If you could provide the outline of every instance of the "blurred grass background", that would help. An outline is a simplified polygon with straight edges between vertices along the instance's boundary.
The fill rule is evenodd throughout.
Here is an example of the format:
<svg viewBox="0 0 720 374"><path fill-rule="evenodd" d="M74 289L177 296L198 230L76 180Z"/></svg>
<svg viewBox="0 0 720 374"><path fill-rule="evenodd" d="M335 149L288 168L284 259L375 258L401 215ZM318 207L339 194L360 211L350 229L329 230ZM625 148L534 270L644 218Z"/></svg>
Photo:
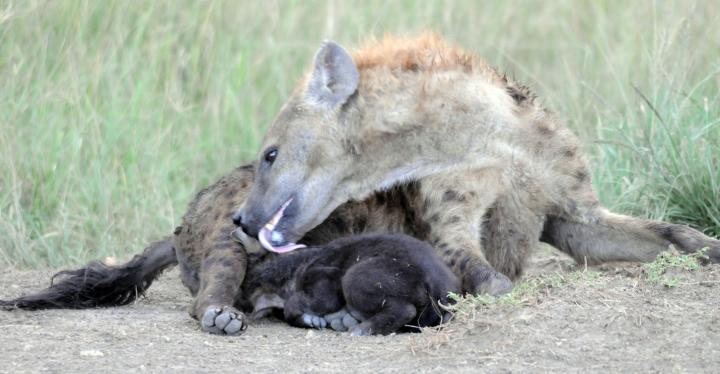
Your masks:
<svg viewBox="0 0 720 374"><path fill-rule="evenodd" d="M720 235L720 3L713 1L431 1L74 1L0 0L0 264L20 267L65 266L108 255L123 256L140 250L147 242L173 231L195 191L254 155L262 133L280 107L323 39L332 38L352 48L371 36L381 37L386 32L407 35L431 29L487 59L490 63L532 87L585 141L602 201L614 210L689 223L711 234Z"/></svg>

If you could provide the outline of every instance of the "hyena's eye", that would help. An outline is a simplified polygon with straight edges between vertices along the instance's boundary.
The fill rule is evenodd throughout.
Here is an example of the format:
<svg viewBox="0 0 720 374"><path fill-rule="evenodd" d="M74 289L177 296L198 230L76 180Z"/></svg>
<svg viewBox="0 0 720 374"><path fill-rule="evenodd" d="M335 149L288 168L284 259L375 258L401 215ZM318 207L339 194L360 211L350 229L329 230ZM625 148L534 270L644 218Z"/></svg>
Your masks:
<svg viewBox="0 0 720 374"><path fill-rule="evenodd" d="M277 149L275 148L270 148L265 152L264 159L267 163L272 164L275 160L277 156Z"/></svg>

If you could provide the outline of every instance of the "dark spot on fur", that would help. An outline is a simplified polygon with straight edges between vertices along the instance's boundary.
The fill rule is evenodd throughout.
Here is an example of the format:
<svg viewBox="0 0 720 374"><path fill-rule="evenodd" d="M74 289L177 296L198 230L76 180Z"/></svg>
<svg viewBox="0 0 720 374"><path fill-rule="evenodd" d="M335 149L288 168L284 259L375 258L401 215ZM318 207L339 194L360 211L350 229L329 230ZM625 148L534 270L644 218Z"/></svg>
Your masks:
<svg viewBox="0 0 720 374"><path fill-rule="evenodd" d="M469 259L469 257L464 257L466 258L461 259L458 265L460 271L464 273L466 270L468 265Z"/></svg>
<svg viewBox="0 0 720 374"><path fill-rule="evenodd" d="M577 147L573 146L574 147L569 147L565 148L563 152L563 156L567 158L574 158L576 155L577 151Z"/></svg>
<svg viewBox="0 0 720 374"><path fill-rule="evenodd" d="M220 260L220 258L214 257L208 257L204 260L203 265L206 268L211 268L218 264Z"/></svg>
<svg viewBox="0 0 720 374"><path fill-rule="evenodd" d="M183 226L177 226L174 231L174 235L178 235L182 232Z"/></svg>
<svg viewBox="0 0 720 374"><path fill-rule="evenodd" d="M416 211L416 207L414 203L418 201L418 197L420 192L420 183L414 182L388 191L388 195L392 196L392 200L387 201L389 205L391 201L395 203L395 209L398 209L404 216L404 225L409 231L409 233L419 239L424 240L430 231L430 225L422 219Z"/></svg>
<svg viewBox="0 0 720 374"><path fill-rule="evenodd" d="M526 101L528 97L524 92L516 87L512 86L507 86L506 89L507 92L514 101L515 103L519 105Z"/></svg>
<svg viewBox="0 0 720 374"><path fill-rule="evenodd" d="M462 201L461 202L465 200L463 196L456 191L452 190L448 190L443 194L442 201L443 202L458 201Z"/></svg>
<svg viewBox="0 0 720 374"><path fill-rule="evenodd" d="M223 258L221 262L222 266L225 267L231 268L235 266L236 263L232 260L229 258Z"/></svg>
<svg viewBox="0 0 720 374"><path fill-rule="evenodd" d="M586 171L582 170L578 170L575 174L575 178L580 182L588 181L586 180L589 178L589 174Z"/></svg>
<svg viewBox="0 0 720 374"><path fill-rule="evenodd" d="M357 217L353 222L353 232L355 233L359 233L364 232L367 226L367 218L363 217Z"/></svg>
<svg viewBox="0 0 720 374"><path fill-rule="evenodd" d="M221 282L227 279L228 277L226 273L222 272L216 272L213 276L213 278L217 281Z"/></svg>
<svg viewBox="0 0 720 374"><path fill-rule="evenodd" d="M328 224L332 226L337 232L343 234L348 233L348 227L346 223L343 219L338 217L334 217L329 220Z"/></svg>
<svg viewBox="0 0 720 374"><path fill-rule="evenodd" d="M536 126L536 130L539 131L537 132L544 136L551 136L554 132L554 130L549 127L546 124L542 123L541 123Z"/></svg>
<svg viewBox="0 0 720 374"><path fill-rule="evenodd" d="M456 216L451 216L447 221L448 224L455 224L459 222L460 222L461 218L462 217Z"/></svg>
<svg viewBox="0 0 720 374"><path fill-rule="evenodd" d="M377 193L375 197L378 205L385 205L386 201L386 198L384 194L383 193L379 193L378 195Z"/></svg>
<svg viewBox="0 0 720 374"><path fill-rule="evenodd" d="M237 194L238 191L237 190L233 188L229 188L225 193L225 197L230 199L234 198Z"/></svg>
<svg viewBox="0 0 720 374"><path fill-rule="evenodd" d="M434 213L429 219L429 222L432 224L437 223L439 221L439 217L440 218L438 213Z"/></svg>

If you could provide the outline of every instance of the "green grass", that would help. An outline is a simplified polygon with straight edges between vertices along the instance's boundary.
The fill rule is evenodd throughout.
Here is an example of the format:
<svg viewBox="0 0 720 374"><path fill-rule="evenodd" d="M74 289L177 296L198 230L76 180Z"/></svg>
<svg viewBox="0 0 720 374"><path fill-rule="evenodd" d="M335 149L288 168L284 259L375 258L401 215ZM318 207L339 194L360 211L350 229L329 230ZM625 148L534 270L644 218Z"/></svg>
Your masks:
<svg viewBox="0 0 720 374"><path fill-rule="evenodd" d="M531 86L586 142L601 200L610 207L641 215L687 222L716 235L720 233L720 167L717 152L720 147L720 58L720 4L712 1L685 2L471 1L434 2L406 1L329 2L307 1L72 1L0 0L0 264L24 267L69 265L108 255L125 256L142 248L145 243L173 230L195 190L254 155L259 139L323 39L332 38L352 48L366 38L386 33L413 34L430 28L486 58L490 63Z"/></svg>
<svg viewBox="0 0 720 374"><path fill-rule="evenodd" d="M595 286L601 274L600 272L590 270L586 270L563 273L552 273L525 279L515 284L513 289L510 293L497 297L485 294L478 295L468 294L462 295L450 292L449 297L454 303L446 307L459 317L464 318L476 312L481 309L496 305L509 305L513 306L532 305L536 304L543 296L546 293L553 289L558 289L569 285L580 286Z"/></svg>
<svg viewBox="0 0 720 374"><path fill-rule="evenodd" d="M706 261L708 257L706 256L705 251L701 251L691 254L680 254L676 252L667 251L662 253L652 262L644 264L643 268L650 283L672 288L678 286L680 281L677 277L667 274L669 270L673 269L683 271L694 271L699 269L701 261Z"/></svg>

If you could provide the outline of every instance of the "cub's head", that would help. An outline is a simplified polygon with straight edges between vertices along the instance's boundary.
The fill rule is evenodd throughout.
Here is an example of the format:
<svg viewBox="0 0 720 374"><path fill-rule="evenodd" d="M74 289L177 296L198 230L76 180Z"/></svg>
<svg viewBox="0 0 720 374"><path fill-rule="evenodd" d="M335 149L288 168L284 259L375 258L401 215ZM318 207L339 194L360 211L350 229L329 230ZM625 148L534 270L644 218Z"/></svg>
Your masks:
<svg viewBox="0 0 720 374"><path fill-rule="evenodd" d="M295 278L287 288L290 293L289 297L284 306L284 314L285 320L289 321L294 320L309 312L313 314L323 315L341 310L345 304L342 294L342 285L341 280L343 273L341 269L335 267L319 266L311 266L309 267L301 266L297 272Z"/></svg>
<svg viewBox="0 0 720 374"><path fill-rule="evenodd" d="M255 182L245 203L235 215L234 220L248 234L259 239L265 249L277 252L287 252L299 247L294 243L308 231L323 221L335 208L348 199L348 191L354 181L351 174L352 156L345 142L344 130L353 125L353 115L360 76L356 66L348 52L336 43L327 42L317 52L309 79L298 89L284 106L265 136L257 162Z"/></svg>

